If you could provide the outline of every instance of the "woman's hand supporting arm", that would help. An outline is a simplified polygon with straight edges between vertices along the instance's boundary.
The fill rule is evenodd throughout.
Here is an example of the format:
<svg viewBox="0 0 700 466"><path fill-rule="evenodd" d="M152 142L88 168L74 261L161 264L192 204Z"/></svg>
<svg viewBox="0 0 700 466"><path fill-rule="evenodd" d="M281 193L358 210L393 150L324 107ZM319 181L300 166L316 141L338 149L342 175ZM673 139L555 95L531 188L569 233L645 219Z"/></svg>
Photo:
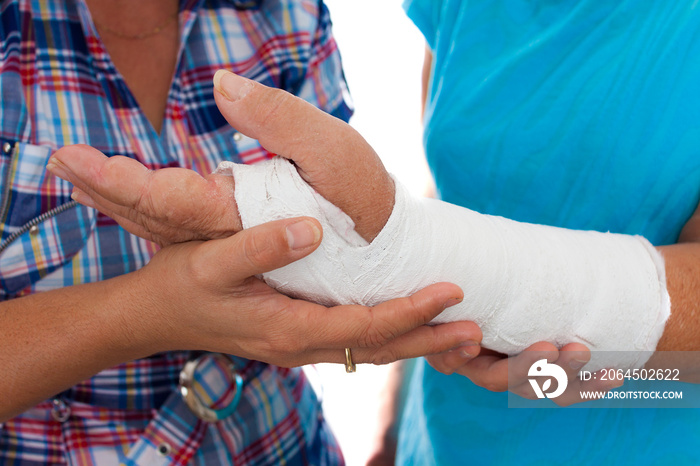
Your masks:
<svg viewBox="0 0 700 466"><path fill-rule="evenodd" d="M352 347L355 362L387 363L399 359L445 351L473 338L473 327L461 323L432 327L423 325L446 307L458 302L462 294L457 286L439 283L408 298L394 300L374 307L344 306L329 308L283 296L253 276L303 258L317 248L321 238L321 231L315 219L284 219L261 225L225 239L179 244L163 248L142 270L113 279L41 293L0 304L0 365L3 375L0 381L3 402L0 406L0 422L98 372L119 363L167 350L201 350L228 353L288 367L321 362L344 363L344 347Z"/></svg>

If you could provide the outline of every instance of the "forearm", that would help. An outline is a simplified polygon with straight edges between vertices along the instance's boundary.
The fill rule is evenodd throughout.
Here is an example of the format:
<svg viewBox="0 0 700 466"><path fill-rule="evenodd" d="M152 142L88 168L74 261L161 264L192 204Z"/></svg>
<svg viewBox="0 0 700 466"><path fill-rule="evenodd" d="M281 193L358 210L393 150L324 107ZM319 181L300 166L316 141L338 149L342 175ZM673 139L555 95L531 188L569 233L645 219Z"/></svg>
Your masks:
<svg viewBox="0 0 700 466"><path fill-rule="evenodd" d="M671 315L666 325L663 335L658 344L657 349L661 351L700 351L700 242L686 242L659 248L663 255L666 263L667 283L672 306Z"/></svg>
<svg viewBox="0 0 700 466"><path fill-rule="evenodd" d="M145 338L144 319L133 318L145 310L139 281L132 274L97 283L76 286L35 294L0 304L0 327L4 336L0 341L0 365L3 375L0 379L0 390L4 400L0 407L0 422L73 385L92 376L102 370L120 363L142 357L157 351L154 339Z"/></svg>

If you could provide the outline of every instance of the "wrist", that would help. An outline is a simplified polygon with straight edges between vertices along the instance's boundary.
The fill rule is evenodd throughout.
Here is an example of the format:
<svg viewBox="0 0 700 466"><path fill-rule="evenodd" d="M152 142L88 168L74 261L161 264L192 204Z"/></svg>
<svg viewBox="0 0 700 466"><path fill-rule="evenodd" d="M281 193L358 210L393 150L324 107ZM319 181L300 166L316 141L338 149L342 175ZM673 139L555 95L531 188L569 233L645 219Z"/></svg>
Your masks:
<svg viewBox="0 0 700 466"><path fill-rule="evenodd" d="M215 206L214 217L212 222L213 228L209 233L209 239L216 239L228 237L243 229L235 197L235 184L234 179L230 172L222 171L217 171L207 177L208 188L207 201L210 205Z"/></svg>
<svg viewBox="0 0 700 466"><path fill-rule="evenodd" d="M120 362L142 358L172 348L167 338L173 334L169 329L171 325L165 314L164 309L168 308L168 299L169 293L162 291L167 281L165 276L161 275L159 280L153 280L153 275L147 266L134 272L109 280L110 284L104 298L115 304L109 310L105 317L108 321L110 330L107 336L107 345L114 354L122 355Z"/></svg>
<svg viewBox="0 0 700 466"><path fill-rule="evenodd" d="M371 243L380 233L387 223L393 211L395 205L396 191L396 185L393 177L387 174L383 189L378 190L379 192L364 193L364 195L375 199L375 202L364 216L360 215L356 222L356 231L366 240Z"/></svg>

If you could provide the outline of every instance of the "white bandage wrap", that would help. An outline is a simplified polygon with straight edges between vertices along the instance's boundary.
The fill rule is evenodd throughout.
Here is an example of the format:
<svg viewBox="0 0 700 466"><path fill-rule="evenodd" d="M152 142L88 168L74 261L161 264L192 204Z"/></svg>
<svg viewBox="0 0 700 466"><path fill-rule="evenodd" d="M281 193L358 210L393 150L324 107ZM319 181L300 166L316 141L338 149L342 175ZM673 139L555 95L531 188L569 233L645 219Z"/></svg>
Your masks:
<svg viewBox="0 0 700 466"><path fill-rule="evenodd" d="M516 354L537 341L548 341L558 346L573 342L583 343L593 351L587 369L596 370L605 367L641 367L656 347L670 313L670 301L666 288L663 258L653 246L642 237L566 229L522 223L482 214L436 200L413 198L397 181L395 205L387 224L370 245L359 236L350 218L318 194L303 181L292 164L281 158L251 166L223 163L218 173L232 173L235 179L235 195L244 229L272 220L300 216L310 216L319 220L325 232L319 250L301 260L262 276L268 284L286 294L328 305L345 304L375 305L393 298L407 296L431 284L444 281L458 284L465 293L464 302L446 309L432 323L466 320L475 321L483 331L482 346L507 354Z"/></svg>

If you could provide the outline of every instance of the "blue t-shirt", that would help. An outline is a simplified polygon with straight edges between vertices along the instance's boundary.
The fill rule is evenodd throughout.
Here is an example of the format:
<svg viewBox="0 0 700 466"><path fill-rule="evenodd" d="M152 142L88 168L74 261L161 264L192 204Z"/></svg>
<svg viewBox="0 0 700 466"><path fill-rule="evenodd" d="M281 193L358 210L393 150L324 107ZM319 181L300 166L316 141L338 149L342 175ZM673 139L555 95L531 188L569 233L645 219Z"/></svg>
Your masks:
<svg viewBox="0 0 700 466"><path fill-rule="evenodd" d="M700 200L700 8L695 0L658 1L542 0L405 0L406 11L425 36L434 56L426 108L424 141L427 156L441 199L478 211L533 223L642 235L657 245L673 243ZM462 376L444 376L420 360L414 373L400 434L398 462L402 464L499 464L642 463L700 460L700 411L684 409L508 409L506 395L481 389Z"/></svg>

